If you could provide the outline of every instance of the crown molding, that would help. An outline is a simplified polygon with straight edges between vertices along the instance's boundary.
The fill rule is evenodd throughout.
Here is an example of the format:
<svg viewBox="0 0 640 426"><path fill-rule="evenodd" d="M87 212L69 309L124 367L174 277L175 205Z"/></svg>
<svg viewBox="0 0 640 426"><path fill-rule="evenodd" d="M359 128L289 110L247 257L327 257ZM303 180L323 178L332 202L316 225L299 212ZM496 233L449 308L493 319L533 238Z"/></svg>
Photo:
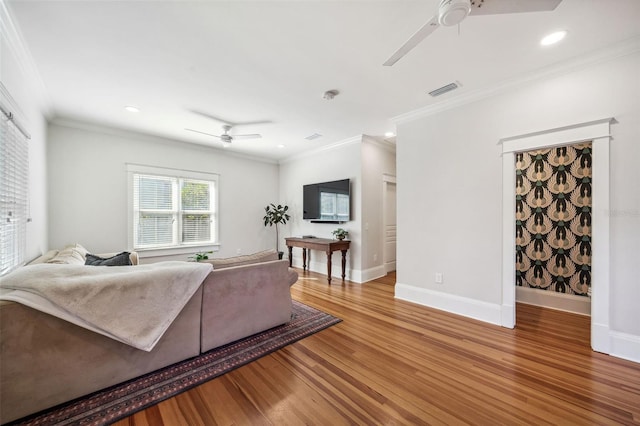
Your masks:
<svg viewBox="0 0 640 426"><path fill-rule="evenodd" d="M543 79L569 73L576 70L606 62L625 56L640 52L640 37L634 37L624 41L575 58L570 59L502 82L496 85L487 88L475 90L438 103L405 113L391 118L390 121L396 125L412 121L471 103L500 94L517 87Z"/></svg>
<svg viewBox="0 0 640 426"><path fill-rule="evenodd" d="M305 151L301 153L282 159L277 163L281 164L288 163L294 161L304 158L312 156L325 151L329 151L339 149L352 144L358 143L362 143L363 139L363 135L360 135L352 137L337 142L325 145L309 151Z"/></svg>
<svg viewBox="0 0 640 426"><path fill-rule="evenodd" d="M376 146L386 151L390 152L394 154L396 153L396 144L390 140L380 137L365 135L363 135L362 140L363 143L368 143Z"/></svg>
<svg viewBox="0 0 640 426"><path fill-rule="evenodd" d="M0 36L6 39L8 48L16 59L18 65L23 73L31 77L35 83L33 88L38 100L41 111L45 118L50 119L53 115L53 104L48 92L27 45L8 5L4 0L0 0Z"/></svg>
<svg viewBox="0 0 640 426"><path fill-rule="evenodd" d="M168 144L187 144L190 148L197 147L207 150L212 150L226 156L234 157L246 160L270 164L278 164L278 160L244 154L219 148L213 146L201 144L175 139L171 139L163 136L143 133L133 130L111 127L100 124L86 122L68 118L57 117L49 121L51 125L99 133L123 138L134 139L152 143L162 142Z"/></svg>

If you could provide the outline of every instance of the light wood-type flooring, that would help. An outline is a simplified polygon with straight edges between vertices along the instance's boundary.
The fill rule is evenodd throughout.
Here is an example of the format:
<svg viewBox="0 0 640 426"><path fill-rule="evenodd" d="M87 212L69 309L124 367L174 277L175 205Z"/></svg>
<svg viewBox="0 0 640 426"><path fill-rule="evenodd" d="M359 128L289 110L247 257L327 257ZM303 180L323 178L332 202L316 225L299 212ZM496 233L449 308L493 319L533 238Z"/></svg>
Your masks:
<svg viewBox="0 0 640 426"><path fill-rule="evenodd" d="M300 278L291 290L295 299L342 318L343 322L293 344L234 371L120 421L116 425L370 425L473 424L496 425L530 424L579 425L640 424L640 364L593 352L589 346L589 318L526 305L517 306L517 327L512 330L394 299L395 274L361 285L334 279L330 287L322 275L299 271Z"/></svg>

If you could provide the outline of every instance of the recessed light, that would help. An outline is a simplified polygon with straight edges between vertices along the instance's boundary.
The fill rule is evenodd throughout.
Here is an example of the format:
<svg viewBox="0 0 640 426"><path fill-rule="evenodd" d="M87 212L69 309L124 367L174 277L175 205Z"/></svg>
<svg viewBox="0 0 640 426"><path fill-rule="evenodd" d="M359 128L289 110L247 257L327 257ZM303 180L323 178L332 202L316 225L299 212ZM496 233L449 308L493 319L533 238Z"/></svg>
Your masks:
<svg viewBox="0 0 640 426"><path fill-rule="evenodd" d="M140 112L140 109L137 107L130 105L128 105L124 107L125 110L129 112L136 113Z"/></svg>
<svg viewBox="0 0 640 426"><path fill-rule="evenodd" d="M285 145L281 144L280 144L276 146L278 147L277 148L281 149L285 148Z"/></svg>
<svg viewBox="0 0 640 426"><path fill-rule="evenodd" d="M544 37L540 42L541 46L546 46L554 44L564 39L567 34L567 31L561 30L563 31L558 31L550 34Z"/></svg>
<svg viewBox="0 0 640 426"><path fill-rule="evenodd" d="M392 137L396 136L394 132L386 132L384 135L384 136L390 138L388 137Z"/></svg>

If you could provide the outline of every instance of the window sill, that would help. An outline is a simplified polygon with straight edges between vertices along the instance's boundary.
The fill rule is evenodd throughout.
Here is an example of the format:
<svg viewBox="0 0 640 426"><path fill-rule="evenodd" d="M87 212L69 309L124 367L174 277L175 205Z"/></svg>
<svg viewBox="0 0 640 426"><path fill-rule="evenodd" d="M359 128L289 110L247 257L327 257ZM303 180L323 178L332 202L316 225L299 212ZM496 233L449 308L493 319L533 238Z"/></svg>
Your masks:
<svg viewBox="0 0 640 426"><path fill-rule="evenodd" d="M135 249L140 259L148 258L169 256L182 255L186 254L191 255L200 252L207 251L211 251L215 252L219 251L219 244L212 244L208 245L200 245L176 247L154 248L147 248Z"/></svg>

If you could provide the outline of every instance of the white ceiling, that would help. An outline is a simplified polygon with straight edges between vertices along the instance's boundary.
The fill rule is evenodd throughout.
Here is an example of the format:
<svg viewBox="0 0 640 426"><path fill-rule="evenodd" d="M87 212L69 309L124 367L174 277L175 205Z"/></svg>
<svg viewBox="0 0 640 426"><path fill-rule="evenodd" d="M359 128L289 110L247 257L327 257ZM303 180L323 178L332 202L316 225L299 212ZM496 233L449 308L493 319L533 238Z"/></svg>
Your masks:
<svg viewBox="0 0 640 426"><path fill-rule="evenodd" d="M55 118L66 118L142 132L184 141L222 147L216 139L183 130L189 128L220 135L222 123L192 112L199 111L233 122L269 120L273 123L238 126L231 133L262 133L263 139L233 141L230 150L274 160L282 159L362 134L381 136L394 128L390 118L479 90L483 90L640 35L640 0L563 0L554 12L467 17L459 27L440 28L391 68L381 64L434 14L439 0L321 1L57 1L5 0L43 80ZM543 48L538 44L541 37L556 29L568 30L567 39L555 46ZM434 100L427 92L456 80L462 84L462 88ZM322 93L332 88L341 91L332 101L323 100ZM136 115L123 110L125 105L137 105L142 111ZM312 142L304 139L315 132L324 136Z"/></svg>

